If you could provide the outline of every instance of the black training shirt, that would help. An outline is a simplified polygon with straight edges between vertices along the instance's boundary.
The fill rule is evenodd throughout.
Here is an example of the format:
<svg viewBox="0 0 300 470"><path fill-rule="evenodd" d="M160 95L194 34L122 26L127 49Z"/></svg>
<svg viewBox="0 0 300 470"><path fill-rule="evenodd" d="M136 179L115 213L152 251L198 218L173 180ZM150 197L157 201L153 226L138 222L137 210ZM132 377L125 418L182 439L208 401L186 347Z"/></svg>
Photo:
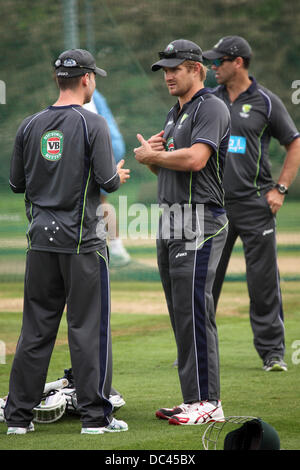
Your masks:
<svg viewBox="0 0 300 470"><path fill-rule="evenodd" d="M224 197L222 184L224 163L230 134L230 118L228 110L222 101L211 94L209 89L203 88L193 96L194 97L180 109L178 102L168 113L164 128L164 137L166 141L166 150L171 151L182 148L188 148L197 143L204 143L210 145L213 151L205 167L198 172L172 170L160 167L158 171L158 199L160 204L172 205L177 203L181 205L188 204L210 204L214 206L222 207Z"/></svg>
<svg viewBox="0 0 300 470"><path fill-rule="evenodd" d="M92 251L105 247L105 238L99 239L96 232L99 220L100 186L108 192L115 191L121 185L113 155L109 130L104 118L77 105L68 106L51 106L38 113L26 118L18 129L11 161L10 186L14 192L25 192L26 211L29 222L27 236L29 249L67 253L79 253Z"/></svg>
<svg viewBox="0 0 300 470"><path fill-rule="evenodd" d="M281 100L272 92L256 82L254 78L250 76L252 83L245 92L241 93L235 101L231 103L225 86L221 85L213 90L214 94L223 100L229 110L231 118L231 134L224 174L225 199L230 200L256 196L272 188L274 184L271 174L269 155L269 146L271 137L277 138L281 145L289 145L299 134L295 125Z"/></svg>

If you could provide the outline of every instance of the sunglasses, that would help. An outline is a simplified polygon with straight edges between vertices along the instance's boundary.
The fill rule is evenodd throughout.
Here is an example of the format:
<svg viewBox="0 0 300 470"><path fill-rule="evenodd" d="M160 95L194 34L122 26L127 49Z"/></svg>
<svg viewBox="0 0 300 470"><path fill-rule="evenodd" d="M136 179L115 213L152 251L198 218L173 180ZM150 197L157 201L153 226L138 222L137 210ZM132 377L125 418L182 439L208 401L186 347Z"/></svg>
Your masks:
<svg viewBox="0 0 300 470"><path fill-rule="evenodd" d="M170 51L163 51L158 53L160 59L169 59L174 58L187 59L199 61L200 57L199 55L199 51L190 49L191 50L187 50L183 51L174 49Z"/></svg>
<svg viewBox="0 0 300 470"><path fill-rule="evenodd" d="M211 64L217 67L221 66L223 63L224 62L228 61L229 62L233 62L236 58L237 57L233 57L229 58L225 58L215 59L211 61Z"/></svg>
<svg viewBox="0 0 300 470"><path fill-rule="evenodd" d="M54 64L56 68L63 66L72 68L73 67L82 68L91 70L95 70L95 68L80 65L75 59L71 58L67 58L63 60L61 59L57 59Z"/></svg>

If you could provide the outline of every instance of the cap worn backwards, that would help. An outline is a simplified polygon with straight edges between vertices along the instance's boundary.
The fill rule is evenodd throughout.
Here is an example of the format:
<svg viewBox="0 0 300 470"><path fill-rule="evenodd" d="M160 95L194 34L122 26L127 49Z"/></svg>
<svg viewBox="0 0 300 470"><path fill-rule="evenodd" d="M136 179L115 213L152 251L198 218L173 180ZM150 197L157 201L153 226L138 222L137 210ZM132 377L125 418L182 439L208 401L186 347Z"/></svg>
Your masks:
<svg viewBox="0 0 300 470"><path fill-rule="evenodd" d="M152 71L156 71L164 67L168 67L172 68L176 67L185 61L188 60L199 62L202 62L202 51L200 47L195 43L191 41L184 39L181 39L170 42L163 52L159 52L159 56L160 60L151 66Z"/></svg>
<svg viewBox="0 0 300 470"><path fill-rule="evenodd" d="M81 49L71 49L61 53L57 59L54 64L57 77L67 78L71 78L83 75L92 71L94 73L104 77L107 75L106 71L97 67L93 55L89 51Z"/></svg>
<svg viewBox="0 0 300 470"><path fill-rule="evenodd" d="M250 58L252 54L251 48L248 42L243 38L239 36L227 36L220 39L216 45L212 49L203 52L203 57L208 60L218 59L227 55L237 57Z"/></svg>

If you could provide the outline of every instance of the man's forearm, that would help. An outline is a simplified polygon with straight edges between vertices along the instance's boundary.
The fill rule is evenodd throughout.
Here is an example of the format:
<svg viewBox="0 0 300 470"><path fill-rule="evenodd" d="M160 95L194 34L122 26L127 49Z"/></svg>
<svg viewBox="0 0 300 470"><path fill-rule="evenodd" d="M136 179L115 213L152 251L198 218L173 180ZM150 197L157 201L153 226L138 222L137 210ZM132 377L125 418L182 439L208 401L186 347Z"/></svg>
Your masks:
<svg viewBox="0 0 300 470"><path fill-rule="evenodd" d="M193 147L187 148L178 149L171 152L165 151L154 151L146 157L145 164L152 166L161 167L173 170L180 171L198 171L204 168L211 153L211 148L203 144L195 144Z"/></svg>
<svg viewBox="0 0 300 470"><path fill-rule="evenodd" d="M179 149L171 152L163 151L154 151L151 156L149 156L148 164L152 166L167 168L172 170L183 171L190 171L192 166L193 160L192 156L189 154L188 149Z"/></svg>
<svg viewBox="0 0 300 470"><path fill-rule="evenodd" d="M291 185L297 174L300 164L300 138L296 138L287 148L287 153L278 181L279 184L282 184L288 187Z"/></svg>
<svg viewBox="0 0 300 470"><path fill-rule="evenodd" d="M137 137L142 146L134 149L135 157L140 163L151 167L160 167L178 171L199 171L205 167L207 162L213 151L212 147L204 143L196 143L190 147L186 148L177 149L173 151L153 150L150 144L144 139L142 135L137 134Z"/></svg>
<svg viewBox="0 0 300 470"><path fill-rule="evenodd" d="M282 170L278 179L278 184L282 184L288 188L291 184L296 176L299 168L300 162L300 138L296 138L291 144L287 146L287 152L286 156ZM277 189L274 188L267 192L266 197L268 203L273 214L276 214L283 204L285 197L285 195L278 192Z"/></svg>

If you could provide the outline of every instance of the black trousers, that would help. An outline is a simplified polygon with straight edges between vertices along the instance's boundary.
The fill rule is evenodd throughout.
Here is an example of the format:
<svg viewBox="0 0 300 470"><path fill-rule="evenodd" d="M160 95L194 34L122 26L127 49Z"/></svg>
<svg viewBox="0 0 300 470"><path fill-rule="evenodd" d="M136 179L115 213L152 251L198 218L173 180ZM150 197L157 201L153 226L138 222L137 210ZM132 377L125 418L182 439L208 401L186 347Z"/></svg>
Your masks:
<svg viewBox="0 0 300 470"><path fill-rule="evenodd" d="M110 290L106 254L106 248L100 251L84 254L64 254L35 251L29 251L27 255L24 292L23 323L11 371L8 398L5 410L5 416L8 426L27 427L33 418L33 408L40 403L47 376L48 367L65 305L67 305L68 339L79 409L83 427L105 427L111 420L112 407L108 399L111 387L112 375L112 363L110 317Z"/></svg>
<svg viewBox="0 0 300 470"><path fill-rule="evenodd" d="M250 304L249 310L251 326L253 331L255 348L263 361L273 357L283 358L285 349L283 311L279 272L277 262L276 233L276 222L265 197L263 195L252 199L235 201L226 204L227 216L229 220L229 229L226 243L218 267L213 289L214 302L217 307L223 283L232 251L238 235L242 240L246 264L246 273Z"/></svg>
<svg viewBox="0 0 300 470"><path fill-rule="evenodd" d="M205 207L201 217L195 219L199 226L198 233L193 241L189 241L185 238L165 237L165 225L171 225L171 234L176 230L176 225L171 215L171 223L168 216L161 215L159 234L157 241L157 256L159 271L177 346L178 371L182 394L184 403L196 402L206 400L218 400L220 396L219 354L218 337L212 291L215 273L225 241L227 232L227 219L225 214L215 214ZM180 229L176 232L180 234Z"/></svg>

